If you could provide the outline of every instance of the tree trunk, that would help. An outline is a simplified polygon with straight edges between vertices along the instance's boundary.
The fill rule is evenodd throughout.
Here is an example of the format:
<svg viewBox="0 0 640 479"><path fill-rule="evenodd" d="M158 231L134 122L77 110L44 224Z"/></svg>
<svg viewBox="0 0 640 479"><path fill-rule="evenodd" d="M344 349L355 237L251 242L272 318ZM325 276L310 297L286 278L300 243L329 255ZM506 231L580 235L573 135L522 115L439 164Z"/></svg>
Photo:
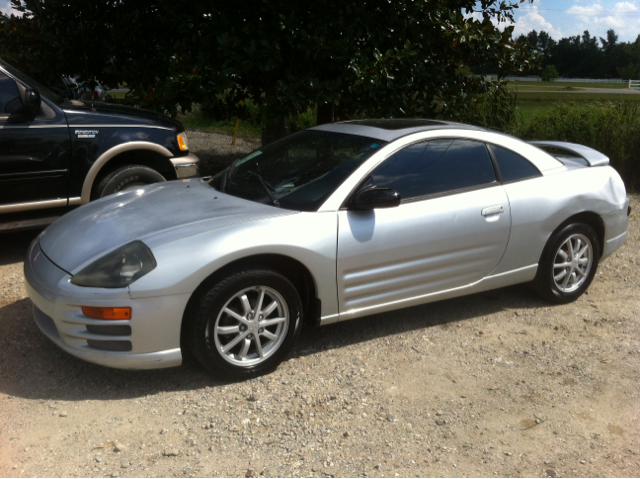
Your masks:
<svg viewBox="0 0 640 479"><path fill-rule="evenodd" d="M334 102L319 104L317 107L317 118L316 116L317 125L334 122Z"/></svg>

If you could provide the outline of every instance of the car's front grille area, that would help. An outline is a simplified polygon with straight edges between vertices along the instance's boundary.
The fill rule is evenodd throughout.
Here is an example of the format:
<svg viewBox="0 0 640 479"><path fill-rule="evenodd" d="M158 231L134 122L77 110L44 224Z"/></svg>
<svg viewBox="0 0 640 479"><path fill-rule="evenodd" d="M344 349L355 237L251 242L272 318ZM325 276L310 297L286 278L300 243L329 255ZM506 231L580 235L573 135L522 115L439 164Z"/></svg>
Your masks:
<svg viewBox="0 0 640 479"><path fill-rule="evenodd" d="M110 336L131 336L131 327L127 325L87 325L86 328L88 332L95 334Z"/></svg>
<svg viewBox="0 0 640 479"><path fill-rule="evenodd" d="M130 341L112 340L102 340L88 339L87 343L89 347L105 351L112 351L127 352L132 350L132 344Z"/></svg>

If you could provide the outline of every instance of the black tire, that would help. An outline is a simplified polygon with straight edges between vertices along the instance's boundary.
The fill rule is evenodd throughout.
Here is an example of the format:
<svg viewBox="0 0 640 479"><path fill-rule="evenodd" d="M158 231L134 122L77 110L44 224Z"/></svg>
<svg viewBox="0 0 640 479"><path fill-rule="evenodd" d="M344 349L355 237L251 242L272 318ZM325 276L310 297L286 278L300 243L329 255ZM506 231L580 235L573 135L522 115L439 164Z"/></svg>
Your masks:
<svg viewBox="0 0 640 479"><path fill-rule="evenodd" d="M187 339L190 351L204 367L214 374L236 378L245 378L254 377L272 370L287 357L293 348L300 334L302 323L302 304L298 292L289 280L277 272L269 269L255 269L232 274L212 287L200 300L188 331ZM261 293L265 295L260 312L266 313L264 318L253 316ZM287 320L261 328L259 323L274 322L282 317ZM269 312L274 302L278 305ZM243 303L242 294L247 301ZM258 347L263 351L261 357ZM235 316L230 315L227 311L231 311ZM230 332L221 333L225 329Z"/></svg>
<svg viewBox="0 0 640 479"><path fill-rule="evenodd" d="M568 303L576 300L587 290L595 275L601 254L599 241L595 232L590 226L580 223L574 223L566 226L552 236L545 247L539 265L537 274L534 280L534 286L540 296L548 301L560 304ZM579 257L579 251L572 253L569 247L575 247L579 250L583 250L587 247L583 255Z"/></svg>
<svg viewBox="0 0 640 479"><path fill-rule="evenodd" d="M121 191L154 183L165 182L164 176L154 169L140 165L127 165L116 169L105 176L99 182L94 188L92 194L92 200L98 199Z"/></svg>

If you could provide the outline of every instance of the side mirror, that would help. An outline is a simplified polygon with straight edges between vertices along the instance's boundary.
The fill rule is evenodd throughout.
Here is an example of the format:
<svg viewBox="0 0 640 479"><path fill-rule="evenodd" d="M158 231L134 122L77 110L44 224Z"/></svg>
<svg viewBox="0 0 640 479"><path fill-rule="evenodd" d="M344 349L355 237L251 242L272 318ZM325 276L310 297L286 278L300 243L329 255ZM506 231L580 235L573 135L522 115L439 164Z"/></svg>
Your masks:
<svg viewBox="0 0 640 479"><path fill-rule="evenodd" d="M390 208L399 206L401 201L401 195L395 190L388 188L371 186L356 194L350 203L351 209L362 210L369 210L379 208Z"/></svg>
<svg viewBox="0 0 640 479"><path fill-rule="evenodd" d="M36 90L32 88L27 88L24 95L24 112L29 115L36 116L41 113L41 100L40 93Z"/></svg>

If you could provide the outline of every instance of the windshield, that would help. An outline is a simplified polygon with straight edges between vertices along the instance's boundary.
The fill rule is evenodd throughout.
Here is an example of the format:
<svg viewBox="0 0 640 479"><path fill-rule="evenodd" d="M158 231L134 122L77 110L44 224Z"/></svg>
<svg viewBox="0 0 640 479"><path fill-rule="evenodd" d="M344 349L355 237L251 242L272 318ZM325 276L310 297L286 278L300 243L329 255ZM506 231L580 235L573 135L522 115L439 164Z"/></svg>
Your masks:
<svg viewBox="0 0 640 479"><path fill-rule="evenodd" d="M61 106L64 100L61 96L60 96L51 91L51 90L10 65L3 60L1 66L7 71L19 79L24 83L33 88L37 90L48 99Z"/></svg>
<svg viewBox="0 0 640 479"><path fill-rule="evenodd" d="M302 211L315 211L337 188L341 183L386 142L365 137L329 132L308 130L287 137L264 147L237 161L212 179L210 184L223 192L254 201L279 206L283 208Z"/></svg>

